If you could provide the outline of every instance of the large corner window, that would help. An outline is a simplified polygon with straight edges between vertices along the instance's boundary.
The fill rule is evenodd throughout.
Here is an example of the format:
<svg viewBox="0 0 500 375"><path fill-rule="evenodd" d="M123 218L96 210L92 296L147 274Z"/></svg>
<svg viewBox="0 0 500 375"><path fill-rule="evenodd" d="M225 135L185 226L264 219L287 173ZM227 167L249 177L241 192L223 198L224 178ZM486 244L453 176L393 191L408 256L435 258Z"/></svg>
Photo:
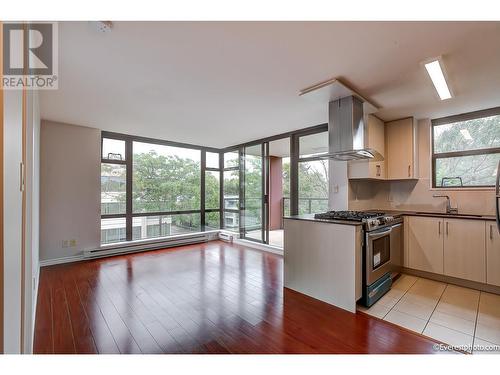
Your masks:
<svg viewBox="0 0 500 375"><path fill-rule="evenodd" d="M460 188L493 187L495 183L496 170L500 156L500 107L487 110L438 119L432 121L432 150L433 188Z"/></svg>
<svg viewBox="0 0 500 375"><path fill-rule="evenodd" d="M220 210L220 190L221 168L219 160L219 153L215 150L163 141L138 138L124 135L103 132L101 162L101 244L170 236L221 228Z"/></svg>

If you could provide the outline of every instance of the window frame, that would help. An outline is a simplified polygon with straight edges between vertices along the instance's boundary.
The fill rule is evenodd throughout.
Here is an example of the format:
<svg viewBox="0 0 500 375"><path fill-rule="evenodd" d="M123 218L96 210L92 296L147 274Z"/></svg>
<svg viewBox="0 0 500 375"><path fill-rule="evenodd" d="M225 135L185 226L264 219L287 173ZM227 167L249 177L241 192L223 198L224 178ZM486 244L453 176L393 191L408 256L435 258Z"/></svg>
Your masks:
<svg viewBox="0 0 500 375"><path fill-rule="evenodd" d="M100 214L101 219L125 218L126 222L126 241L133 241L133 217L160 216L165 216L185 214L200 214L200 228L203 233L205 230L205 214L211 212L219 212L219 216L221 217L222 208L209 209L205 209L205 171L214 171L222 173L220 169L222 151L214 148L150 138L123 134L105 131L101 131L101 163L112 164L125 165L126 169L126 212L123 214ZM192 149L201 151L200 164L200 208L192 210L159 211L143 213L133 213L133 193L132 189L133 185L133 142L138 142L158 145ZM118 160L103 158L103 141L105 138L125 141L125 160ZM206 152L210 152L219 154L219 168L206 168ZM111 245L116 243L101 243L101 246ZM223 227L221 218L219 228Z"/></svg>
<svg viewBox="0 0 500 375"><path fill-rule="evenodd" d="M484 155L500 153L500 147L487 148L459 151L454 151L438 153L435 152L434 131L434 127L437 126L453 123L500 115L500 107L493 108L449 116L431 120L430 136L431 144L431 171L432 189L441 190L493 190L495 185L490 185L444 186L446 187L436 185L436 163L437 159L443 159L453 157L458 157L480 155Z"/></svg>
<svg viewBox="0 0 500 375"><path fill-rule="evenodd" d="M322 158L318 156L305 158L299 156L299 139L304 136L328 131L328 123L321 124L268 137L224 148L217 148L164 140L105 131L101 131L101 146L100 151L101 163L126 165L126 214L100 214L101 219L126 218L126 242L133 241L133 217L162 216L185 214L200 214L200 232L206 231L206 213L219 212L219 229L225 229L225 212L241 215L241 190L239 198L240 204L237 209L225 209L224 204L224 171L238 171L241 185L241 163L244 147L273 141L284 138L290 138L290 202L289 209L290 215L297 215L299 203L298 196L298 164L303 161L310 161ZM200 195L200 210L167 211L142 213L133 213L132 209L133 161L133 142L138 142L192 149L201 151L200 168L200 180L201 184ZM211 171L220 173L219 196L219 208L206 209L205 172ZM125 160L119 160L103 158L103 138L125 141ZM206 152L219 153L219 168L206 167ZM238 153L238 166L224 167L224 154L229 152ZM115 245L116 243L102 244L100 246ZM153 240L158 238L150 238Z"/></svg>

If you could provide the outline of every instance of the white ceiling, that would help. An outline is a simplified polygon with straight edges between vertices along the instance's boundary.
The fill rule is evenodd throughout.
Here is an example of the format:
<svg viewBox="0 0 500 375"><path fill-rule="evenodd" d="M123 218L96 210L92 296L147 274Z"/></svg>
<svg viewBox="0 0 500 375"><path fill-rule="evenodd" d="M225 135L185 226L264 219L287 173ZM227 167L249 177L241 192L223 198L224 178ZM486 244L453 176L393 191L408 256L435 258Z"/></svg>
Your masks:
<svg viewBox="0 0 500 375"><path fill-rule="evenodd" d="M223 147L327 122L327 103L313 103L298 96L298 90L332 77L340 78L381 108L376 115L385 121L412 115L418 118L432 118L500 105L500 22L235 22L115 22L111 33L101 34L89 22L61 22L59 28L59 90L41 92L42 118L112 131L216 147ZM442 55L455 98L442 102L438 100L431 83L420 63L427 58Z"/></svg>

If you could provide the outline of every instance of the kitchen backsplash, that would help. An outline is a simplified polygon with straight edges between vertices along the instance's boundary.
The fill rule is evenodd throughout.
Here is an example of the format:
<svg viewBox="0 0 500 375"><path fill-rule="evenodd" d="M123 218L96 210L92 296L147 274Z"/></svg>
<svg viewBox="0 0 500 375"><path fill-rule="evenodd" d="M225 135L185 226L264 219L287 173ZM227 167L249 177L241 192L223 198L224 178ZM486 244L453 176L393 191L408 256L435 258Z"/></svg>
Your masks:
<svg viewBox="0 0 500 375"><path fill-rule="evenodd" d="M430 183L429 179L422 179L411 181L350 181L349 188L349 209L358 210L367 210L371 209L390 210L426 211L435 212L445 212L446 208L446 199L442 198L434 198L432 194L445 194L450 196L452 207L458 206L459 213L487 215L494 215L495 207L494 190L466 190L462 191L452 190L441 191L430 189Z"/></svg>

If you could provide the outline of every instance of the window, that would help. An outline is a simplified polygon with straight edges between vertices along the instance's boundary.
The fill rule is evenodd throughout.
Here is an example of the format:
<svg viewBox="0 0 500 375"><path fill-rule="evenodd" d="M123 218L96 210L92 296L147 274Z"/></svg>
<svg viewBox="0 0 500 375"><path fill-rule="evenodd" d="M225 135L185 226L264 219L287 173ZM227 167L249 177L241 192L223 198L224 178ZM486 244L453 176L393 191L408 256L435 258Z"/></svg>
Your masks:
<svg viewBox="0 0 500 375"><path fill-rule="evenodd" d="M219 211L215 212L209 212L205 214L205 229L208 230L215 230L220 228L220 213Z"/></svg>
<svg viewBox="0 0 500 375"><path fill-rule="evenodd" d="M133 213L149 213L194 210L200 210L200 188L201 182L200 167L201 151L192 149L137 142L133 142Z"/></svg>
<svg viewBox="0 0 500 375"><path fill-rule="evenodd" d="M316 160L314 161L309 161L299 162L299 171L298 175L299 179L299 183L298 190L299 194L298 203L299 214L308 214L328 211L328 193L329 189L328 168L328 160Z"/></svg>
<svg viewBox="0 0 500 375"><path fill-rule="evenodd" d="M216 171L205 171L205 209L219 209L220 205L220 172Z"/></svg>
<svg viewBox="0 0 500 375"><path fill-rule="evenodd" d="M121 161L125 161L125 140L112 139L108 138L103 138L102 143L102 159L114 160Z"/></svg>
<svg viewBox="0 0 500 375"><path fill-rule="evenodd" d="M227 168L238 167L239 163L239 156L237 151L233 151L235 152L228 152L224 154L224 168Z"/></svg>
<svg viewBox="0 0 500 375"><path fill-rule="evenodd" d="M223 189L223 228L232 231L239 231L239 195L240 191L239 180L239 155L238 150L224 153Z"/></svg>
<svg viewBox="0 0 500 375"><path fill-rule="evenodd" d="M126 214L126 166L118 164L102 163L101 166L101 214Z"/></svg>
<svg viewBox="0 0 500 375"><path fill-rule="evenodd" d="M219 153L210 152L206 152L206 167L212 169L218 169L220 168L219 163Z"/></svg>
<svg viewBox="0 0 500 375"><path fill-rule="evenodd" d="M101 219L101 244L106 244L126 241L126 222L125 218L111 218L109 219Z"/></svg>
<svg viewBox="0 0 500 375"><path fill-rule="evenodd" d="M220 183L221 175L219 160L220 154L213 149L209 151L197 146L183 145L166 141L152 140L119 134L103 132L102 136L101 163L101 244L118 242L163 237L202 231L206 229L218 229L221 225ZM202 181L206 182L202 190Z"/></svg>
<svg viewBox="0 0 500 375"><path fill-rule="evenodd" d="M328 132L321 132L312 134L299 137L298 187L298 214L308 214L327 211L328 207L329 178L328 176L329 162L315 157L328 152ZM302 159L307 158L307 160Z"/></svg>
<svg viewBox="0 0 500 375"><path fill-rule="evenodd" d="M134 217L132 226L133 240L146 239L158 237L163 237L189 233L194 232L200 232L200 214L180 214L178 215L169 215L147 216Z"/></svg>
<svg viewBox="0 0 500 375"><path fill-rule="evenodd" d="M299 154L300 158L312 157L317 156L328 153L329 148L328 143L328 132L321 132L318 133L302 136L299 139Z"/></svg>
<svg viewBox="0 0 500 375"><path fill-rule="evenodd" d="M439 119L432 120L432 135L433 187L440 188L488 187L494 186L497 166L500 159L500 108L493 109Z"/></svg>

